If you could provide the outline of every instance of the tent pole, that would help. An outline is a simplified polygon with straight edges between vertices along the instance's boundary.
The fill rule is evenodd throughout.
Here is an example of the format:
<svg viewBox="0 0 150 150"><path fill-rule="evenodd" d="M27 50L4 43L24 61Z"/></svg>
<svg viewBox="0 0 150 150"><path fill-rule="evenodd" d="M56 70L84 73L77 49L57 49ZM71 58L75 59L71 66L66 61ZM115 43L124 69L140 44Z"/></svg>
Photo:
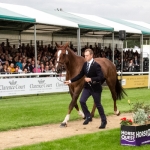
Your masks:
<svg viewBox="0 0 150 150"><path fill-rule="evenodd" d="M17 47L21 46L21 31L19 31L19 46Z"/></svg>
<svg viewBox="0 0 150 150"><path fill-rule="evenodd" d="M123 84L123 80L122 82L123 78L122 80L123 68L123 45L124 41L122 39L122 43L121 54L121 85Z"/></svg>
<svg viewBox="0 0 150 150"><path fill-rule="evenodd" d="M35 62L36 74L37 72L37 49L36 36L36 24L34 24L34 39L35 51Z"/></svg>
<svg viewBox="0 0 150 150"><path fill-rule="evenodd" d="M52 39L51 43L53 47L53 43L54 41L53 42L54 36L54 34L52 32Z"/></svg>
<svg viewBox="0 0 150 150"><path fill-rule="evenodd" d="M127 43L127 41L125 41L126 43L126 48L128 48Z"/></svg>
<svg viewBox="0 0 150 150"><path fill-rule="evenodd" d="M112 53L113 51L112 55L113 53L112 57L113 65L114 63L114 32L112 32Z"/></svg>
<svg viewBox="0 0 150 150"><path fill-rule="evenodd" d="M148 80L148 89L150 89L150 48L149 50L149 67ZM149 43L150 41L150 36L149 38ZM150 43L149 44L150 46Z"/></svg>
<svg viewBox="0 0 150 150"><path fill-rule="evenodd" d="M81 55L81 49L80 36L80 28L78 28L77 31L77 53L80 57Z"/></svg>
<svg viewBox="0 0 150 150"><path fill-rule="evenodd" d="M141 61L140 70L142 73L143 71L143 33L140 37L140 42L141 48L140 53L141 51L140 63Z"/></svg>

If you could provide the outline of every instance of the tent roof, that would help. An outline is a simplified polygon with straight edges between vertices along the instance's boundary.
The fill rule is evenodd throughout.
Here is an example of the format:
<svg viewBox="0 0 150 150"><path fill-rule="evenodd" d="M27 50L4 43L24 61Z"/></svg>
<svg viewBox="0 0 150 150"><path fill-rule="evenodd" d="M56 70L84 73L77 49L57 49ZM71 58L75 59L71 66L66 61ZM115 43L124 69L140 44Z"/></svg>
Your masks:
<svg viewBox="0 0 150 150"><path fill-rule="evenodd" d="M36 19L36 23L38 23L37 28L37 33L50 32L52 32L58 34L77 34L77 30L75 29L79 28L84 29L81 31L81 35L82 35L90 31L94 30L107 31L103 34L114 31L113 30L113 28L106 25L101 24L94 21L77 16L66 12L60 11L55 11L45 12L31 8L26 6L16 5L10 4L0 3L0 7L6 9L6 8L10 11L14 11L12 12L17 13L25 16L29 16ZM31 28L23 32L33 32L34 27L31 27Z"/></svg>
<svg viewBox="0 0 150 150"><path fill-rule="evenodd" d="M7 9L3 8L0 7L0 20L7 20L14 21L27 22L34 23L35 21L35 19L31 18L25 16L14 12Z"/></svg>
<svg viewBox="0 0 150 150"><path fill-rule="evenodd" d="M107 25L102 24L102 23L91 20L83 17L77 16L77 15L62 11L49 11L49 13L54 15L65 19L76 23L78 24L79 28L84 29L100 30L105 31L111 31L111 32L113 31L113 27L111 27Z"/></svg>
<svg viewBox="0 0 150 150"><path fill-rule="evenodd" d="M114 28L114 31L119 32L119 30L126 30L127 33L137 33L141 34L141 31L139 30L125 25L115 22L112 21L104 18L93 15L89 15L83 14L71 13L79 16L80 16L84 18L89 18L89 19L99 23L103 23L105 25L109 25Z"/></svg>
<svg viewBox="0 0 150 150"><path fill-rule="evenodd" d="M25 30L28 32L33 32L34 28L33 27L33 23L39 24L37 26L37 32L50 32L64 34L69 34L67 33L73 34L77 34L76 30L77 28L81 28L81 35L86 35L84 34L88 33L92 35L95 35L95 33L100 36L100 35L111 36L111 32L115 32L116 36L117 35L119 30L125 30L129 37L130 36L139 34L150 35L150 29L149 24L142 22L125 20L117 19L104 18L92 15L86 15L82 14L72 13L61 11L53 11L45 12L31 8L26 6L16 5L10 4L0 3L0 19L1 21L0 28L8 28L18 30ZM22 24L27 22L31 24ZM14 23L15 22L19 22L19 24ZM12 23L9 21L13 21L13 23Z"/></svg>
<svg viewBox="0 0 150 150"><path fill-rule="evenodd" d="M122 24L123 24L136 29L141 31L143 35L150 35L150 29L140 25L140 24L137 23L139 22L133 22L128 20L116 19L110 19L109 17L109 20Z"/></svg>
<svg viewBox="0 0 150 150"><path fill-rule="evenodd" d="M25 6L17 5L10 4L0 3L0 7L7 9L16 13L20 13L19 14L32 17L36 19L36 23L51 25L61 26L72 27L78 28L78 25L75 23L64 19L50 14L44 12L39 10L36 10L36 9Z"/></svg>

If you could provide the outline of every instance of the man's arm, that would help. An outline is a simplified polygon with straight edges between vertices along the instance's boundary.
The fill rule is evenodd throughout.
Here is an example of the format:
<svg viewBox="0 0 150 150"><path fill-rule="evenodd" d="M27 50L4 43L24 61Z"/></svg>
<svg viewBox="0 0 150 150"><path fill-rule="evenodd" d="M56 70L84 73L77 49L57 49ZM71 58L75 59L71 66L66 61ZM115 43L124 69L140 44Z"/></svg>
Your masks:
<svg viewBox="0 0 150 150"><path fill-rule="evenodd" d="M86 64L84 64L79 74L73 78L69 80L64 82L65 84L69 84L76 81L80 79L85 75L84 70L84 65Z"/></svg>

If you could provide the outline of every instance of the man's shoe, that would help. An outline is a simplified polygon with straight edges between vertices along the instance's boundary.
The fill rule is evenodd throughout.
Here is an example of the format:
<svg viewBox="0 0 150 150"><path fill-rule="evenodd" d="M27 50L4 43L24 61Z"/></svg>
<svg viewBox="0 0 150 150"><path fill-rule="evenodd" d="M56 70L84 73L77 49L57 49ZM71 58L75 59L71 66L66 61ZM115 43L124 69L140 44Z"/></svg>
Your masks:
<svg viewBox="0 0 150 150"><path fill-rule="evenodd" d="M87 117L83 123L83 125L87 125L88 123L92 121L92 117Z"/></svg>
<svg viewBox="0 0 150 150"><path fill-rule="evenodd" d="M104 129L106 127L107 121L103 122L102 122L100 127L98 128L100 129Z"/></svg>

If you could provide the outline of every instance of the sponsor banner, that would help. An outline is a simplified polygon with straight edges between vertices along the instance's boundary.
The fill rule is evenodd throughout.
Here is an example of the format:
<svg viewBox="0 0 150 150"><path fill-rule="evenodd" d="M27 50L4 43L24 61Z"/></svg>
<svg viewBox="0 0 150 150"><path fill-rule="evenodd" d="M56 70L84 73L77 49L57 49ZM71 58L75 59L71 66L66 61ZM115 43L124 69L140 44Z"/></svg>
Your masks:
<svg viewBox="0 0 150 150"><path fill-rule="evenodd" d="M132 126L121 126L121 145L137 146L143 145L146 144L150 144L150 124L146 124L148 125Z"/></svg>
<svg viewBox="0 0 150 150"><path fill-rule="evenodd" d="M144 87L148 87L148 75L135 75L131 76L132 75L128 76L122 76L122 84L123 88L131 88ZM118 76L118 79L120 79L120 76Z"/></svg>
<svg viewBox="0 0 150 150"><path fill-rule="evenodd" d="M59 79L56 77L44 77L42 78L14 78L4 79L0 79L0 96L4 96L21 95L33 94L46 93L63 92L65 92L69 91L69 90L68 86L63 83L64 79L65 81L65 77L59 77Z"/></svg>

